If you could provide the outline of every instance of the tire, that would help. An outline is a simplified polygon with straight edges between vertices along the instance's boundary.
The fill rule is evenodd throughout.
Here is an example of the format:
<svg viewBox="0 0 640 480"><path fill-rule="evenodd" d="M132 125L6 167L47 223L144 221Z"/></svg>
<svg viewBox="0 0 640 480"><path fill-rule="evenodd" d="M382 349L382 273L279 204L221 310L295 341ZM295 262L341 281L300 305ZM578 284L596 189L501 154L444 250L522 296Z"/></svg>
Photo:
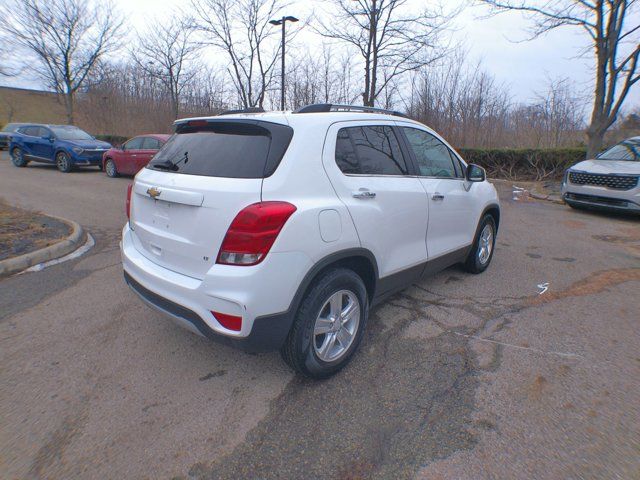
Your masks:
<svg viewBox="0 0 640 480"><path fill-rule="evenodd" d="M108 177L113 178L115 178L119 176L116 166L114 162L111 158L108 158L105 163L105 166L104 170Z"/></svg>
<svg viewBox="0 0 640 480"><path fill-rule="evenodd" d="M493 216L486 214L482 219L476 234L476 237L464 265L465 269L471 273L478 274L484 272L488 267L491 261L495 249L496 229L496 225Z"/></svg>
<svg viewBox="0 0 640 480"><path fill-rule="evenodd" d="M14 166L19 167L21 168L26 166L28 163L28 161L24 159L24 154L22 150L18 147L14 147L11 153L11 160Z"/></svg>
<svg viewBox="0 0 640 480"><path fill-rule="evenodd" d="M358 347L365 329L369 311L367 291L362 279L352 269L336 268L326 272L314 280L296 312L292 328L281 350L281 354L285 362L296 371L308 377L318 379L326 378L336 373L348 364ZM346 316L336 319L334 313L338 311Z"/></svg>
<svg viewBox="0 0 640 480"><path fill-rule="evenodd" d="M67 153L61 151L56 154L55 159L58 170L64 173L68 173L72 171L73 165Z"/></svg>

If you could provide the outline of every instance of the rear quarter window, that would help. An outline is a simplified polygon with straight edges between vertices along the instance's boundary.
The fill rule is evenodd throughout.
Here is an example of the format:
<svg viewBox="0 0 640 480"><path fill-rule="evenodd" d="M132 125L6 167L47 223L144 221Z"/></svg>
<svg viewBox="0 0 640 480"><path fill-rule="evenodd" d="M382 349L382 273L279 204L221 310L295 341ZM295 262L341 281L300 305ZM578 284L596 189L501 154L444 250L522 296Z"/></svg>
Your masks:
<svg viewBox="0 0 640 480"><path fill-rule="evenodd" d="M214 121L206 126L191 127L178 125L176 134L169 139L149 164L148 168L171 171L184 174L230 178L263 178L272 174L286 151L294 131L288 126L263 122L232 122Z"/></svg>

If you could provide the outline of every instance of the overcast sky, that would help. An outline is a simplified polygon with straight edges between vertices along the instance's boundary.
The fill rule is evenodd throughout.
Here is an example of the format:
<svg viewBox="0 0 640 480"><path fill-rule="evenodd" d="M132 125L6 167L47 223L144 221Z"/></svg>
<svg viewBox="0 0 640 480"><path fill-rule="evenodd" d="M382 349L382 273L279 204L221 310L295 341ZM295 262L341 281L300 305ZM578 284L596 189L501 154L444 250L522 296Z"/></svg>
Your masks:
<svg viewBox="0 0 640 480"><path fill-rule="evenodd" d="M580 58L581 51L587 46L584 34L574 28L561 28L535 40L515 43L528 37L525 30L530 23L519 12L507 13L491 18L482 18L486 12L483 7L468 7L455 19L453 38L464 43L469 52L469 62L474 63L481 59L484 69L502 83L508 86L516 101L527 102L543 91L549 79L569 78L585 97L590 97L593 66L593 60L590 54ZM150 17L161 18L189 3L185 0L115 0L116 4L123 12L134 29L144 30ZM321 15L326 2L322 0L297 0L283 13L298 16L302 20L313 11ZM38 82L27 75L3 83L28 88L42 87ZM640 107L640 86L636 85L627 101L626 110ZM297 38L297 42L318 44L310 32ZM639 23L640 15L637 11L632 22ZM424 0L414 0L417 5L424 4ZM455 3L450 0L446 4Z"/></svg>

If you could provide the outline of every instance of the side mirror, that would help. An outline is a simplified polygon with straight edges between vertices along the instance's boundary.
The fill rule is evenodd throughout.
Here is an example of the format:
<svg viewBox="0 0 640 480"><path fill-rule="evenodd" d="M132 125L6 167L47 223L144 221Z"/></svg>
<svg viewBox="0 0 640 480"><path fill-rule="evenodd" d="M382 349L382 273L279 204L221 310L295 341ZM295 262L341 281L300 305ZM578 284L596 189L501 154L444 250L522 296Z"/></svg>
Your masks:
<svg viewBox="0 0 640 480"><path fill-rule="evenodd" d="M486 180L486 173L484 168L478 165L474 164L469 164L467 167L466 176L466 180L470 182L482 182Z"/></svg>

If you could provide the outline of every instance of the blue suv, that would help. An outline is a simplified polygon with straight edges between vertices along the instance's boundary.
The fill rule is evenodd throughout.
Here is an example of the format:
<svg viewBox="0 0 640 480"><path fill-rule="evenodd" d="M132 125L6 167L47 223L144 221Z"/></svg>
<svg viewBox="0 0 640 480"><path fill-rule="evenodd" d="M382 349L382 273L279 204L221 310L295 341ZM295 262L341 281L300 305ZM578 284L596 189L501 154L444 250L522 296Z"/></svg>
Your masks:
<svg viewBox="0 0 640 480"><path fill-rule="evenodd" d="M48 125L26 124L18 128L16 132L12 134L9 146L12 162L17 167L24 167L31 161L46 163L54 163L61 172L69 172L76 166L102 166L103 153L112 147L109 143L97 140L86 132L74 126L62 125Z"/></svg>

